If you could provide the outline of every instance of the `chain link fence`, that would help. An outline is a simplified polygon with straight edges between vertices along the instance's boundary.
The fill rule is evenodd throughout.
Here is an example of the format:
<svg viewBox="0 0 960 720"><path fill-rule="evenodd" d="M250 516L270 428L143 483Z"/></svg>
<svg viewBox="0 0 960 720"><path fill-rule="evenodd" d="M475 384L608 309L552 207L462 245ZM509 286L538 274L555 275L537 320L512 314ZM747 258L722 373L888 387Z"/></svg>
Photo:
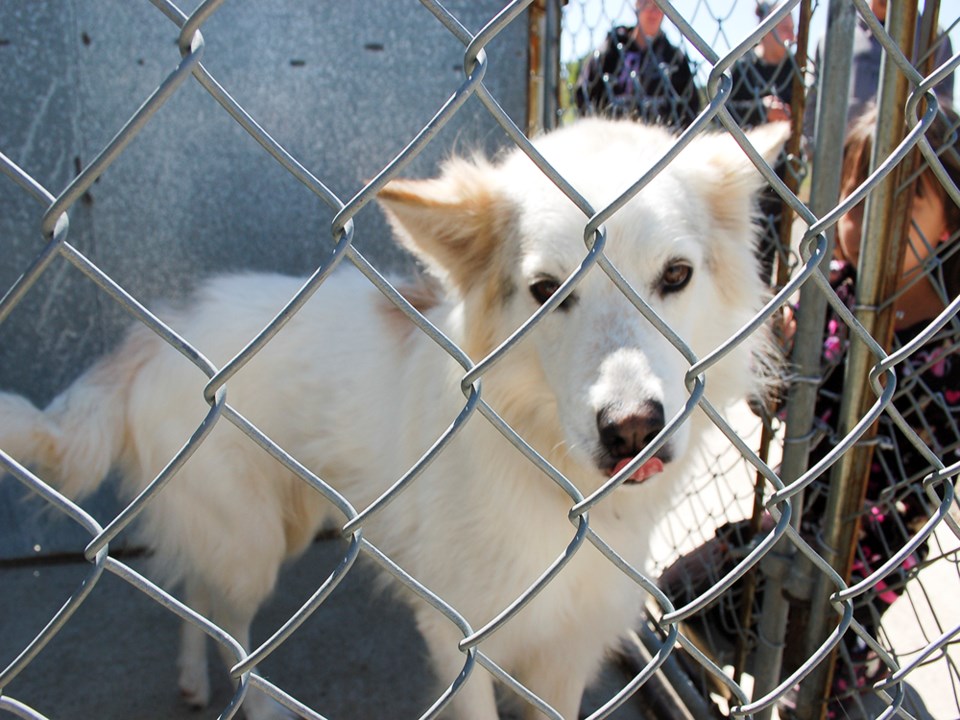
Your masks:
<svg viewBox="0 0 960 720"><path fill-rule="evenodd" d="M134 113L112 117L118 131L88 160L77 159L75 178L42 183L22 160L24 146L0 147L1 193L36 203L14 227L40 226L39 233L1 240L17 266L0 299L0 333L22 313L49 295L66 268L76 269L96 287L91 313L118 306L196 363L209 377L210 414L167 472L171 476L215 422L232 422L286 467L344 511L347 541L329 576L319 580L274 636L248 656L225 632L139 572L115 542L160 491L163 482L101 522L0 451L0 463L9 476L83 529L87 570L75 589L24 647L4 648L0 678L0 714L43 719L42 702L18 698L16 680L57 636L77 624L92 592L115 576L147 598L151 609L192 622L233 655L240 684L221 714L232 718L249 687L261 688L307 718L327 717L328 709L285 692L282 668L269 680L249 669L295 638L306 618L326 612L333 592L364 556L459 625L457 610L416 582L362 536L362 518L324 484L232 410L219 391L240 363L262 349L340 262L353 263L389 298L397 291L355 243L367 206L388 179L408 172L442 143L450 123L491 120L506 143L529 149L528 135L587 114L611 114L666 123L685 131L678 143L709 129L731 132L786 116L794 130L775 172L782 181L762 197L761 260L775 298L767 308L791 362L780 398L735 410L701 454L700 471L657 532L659 588L646 584L649 623L625 631L624 659L633 677L598 703L590 718L622 712L638 699L647 717L960 717L960 529L954 491L960 442L957 334L958 141L955 117L940 109L959 58L944 42L959 20L950 4L890 3L884 29L865 0L778 3L545 0L497 4L476 27L464 22L465 6L424 0L404 10L422 15L461 49L455 81L446 66L449 88L406 135L403 150L373 158L355 193L332 189L341 179L312 171L239 101L220 77L229 74L203 32L240 3L204 1L192 12L164 0L139 0L151 27L174 28L177 41L155 87ZM96 182L122 171L133 146L185 95L199 89L215 101L199 120L210 125L228 117L284 172L290 193L304 191L321 205L328 245L313 255L290 258L290 266L314 271L300 291L236 362L219 369L157 319L125 283L122 263L72 243L71 226L102 198ZM845 149L848 98L857 79L856 38L866 31L880 46L870 150L861 176ZM528 41L529 85L525 119L505 111L492 69L519 62L502 37L520 28ZM646 41L630 29L655 11L665 15L658 62L644 61ZM4 351L4 379L30 395L30 350ZM843 256L837 228L861 211L864 241L858 259ZM947 237L933 237L911 206L939 197ZM498 672L470 646L453 693L471 672ZM934 313L910 314L921 305L909 288L932 292ZM510 677L501 677L512 695L531 700ZM424 718L442 712L442 698L431 699ZM368 681L361 671L345 680L363 688ZM148 188L149 167L132 168ZM788 52L767 67L777 45ZM389 97L372 111L390 114ZM443 346L453 357L464 357L461 348ZM818 47L814 29L827 35Z"/></svg>
<svg viewBox="0 0 960 720"><path fill-rule="evenodd" d="M943 386L918 379L947 376L956 330L953 318L926 333L927 351L912 343L913 356L900 349L911 335L897 319L868 326L870 349L855 371L847 354L829 359L830 348L848 347L831 310L825 327L820 304L801 346L786 342L796 364L782 411L775 411L754 437L796 500L794 524L807 546L780 543L748 576L684 623L697 647L729 670L731 678L755 678L754 699L780 693L779 714L800 717L955 716L959 713L956 659L957 616L949 599L957 594L957 545L948 511L952 493L929 495L924 491L954 463L958 440ZM918 15L891 4L889 34L876 24L867 3L826 4L803 3L763 41L756 33L743 47L744 24L766 18L777 9L766 3L698 3L667 9L663 39L674 42L676 51L660 49L655 66L620 61L638 49L630 34L647 3L569 3L565 16L569 48L563 67L559 121L598 111L650 116L651 105L631 105L638 92L682 96L672 65L690 65L703 105L727 91L730 119L745 127L774 115L793 121L794 137L777 172L822 218L851 208L849 197L836 212L837 202L855 191L875 199L863 244L876 246L876 255L859 269L881 280L898 272L896 245L879 248L884 233L876 228L902 218L904 204L893 210L893 197L916 186L918 172L906 157L885 191L880 169L845 186L822 190L842 168L843 131L867 105L880 103L875 132L886 145L869 168L879 167L917 122L918 95L934 90L942 104L952 105L954 57L948 34L958 23L952 8L928 2ZM662 585L678 605L696 601L748 556L773 529L761 481L751 493L751 466L741 468L739 492L730 484L739 453L706 457L704 482L687 500L693 524L673 526L664 538ZM796 252L814 229L831 229L811 220L785 221L777 199L764 197L763 240L772 284L779 289L804 265L806 255ZM885 414L852 389L889 364L884 353L899 353L898 387ZM847 305L872 322L891 304L846 293L836 261L823 269ZM886 661L916 669L920 697L883 697L884 679L897 674ZM945 304L957 295L944 271L954 252L944 244L923 268ZM856 587L835 596L853 598L850 618L840 619L826 611L827 586L843 581ZM871 410L879 429L852 442L837 430L840 407L848 405L844 428L854 428ZM956 120L951 114L934 150L942 157L956 152ZM655 118L684 128L690 118L670 108L654 111ZM822 643L833 632L837 653L796 684L811 664L828 656ZM700 669L700 691L733 696ZM956 196L956 173L938 179L949 204ZM818 46L811 39L811 20L834 39ZM730 67L731 86L715 85L717 66ZM807 309L818 292L807 284L796 306ZM838 447L855 459L828 467ZM824 557L842 576L825 580ZM868 36L875 37L875 58L868 59ZM836 106L817 107L818 94ZM813 357L803 357L808 348L824 348ZM788 52L771 52L771 46L785 44ZM835 51L852 45L851 57Z"/></svg>

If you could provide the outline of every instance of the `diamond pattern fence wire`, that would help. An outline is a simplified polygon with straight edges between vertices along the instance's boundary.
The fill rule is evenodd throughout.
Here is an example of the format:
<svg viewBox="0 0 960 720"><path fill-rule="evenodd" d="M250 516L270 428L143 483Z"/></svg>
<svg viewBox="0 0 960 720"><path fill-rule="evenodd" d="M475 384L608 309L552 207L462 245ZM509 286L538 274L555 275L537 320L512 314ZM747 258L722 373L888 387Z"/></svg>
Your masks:
<svg viewBox="0 0 960 720"><path fill-rule="evenodd" d="M853 550L852 570L862 592L854 604L854 622L906 664L933 643L939 644L939 670L926 691L927 707L907 701L910 712L948 717L957 714L957 673L948 638L955 638L956 618L938 599L951 596L956 583L956 540L934 532L929 542L916 542L922 524L945 507L923 495L918 477L936 471L938 463L916 462L915 448L882 416L877 437L860 443L874 448L864 503L845 510L860 517L858 538L849 538L844 546ZM810 575L796 569L803 559L790 550L781 558L775 550L760 565L760 571L737 584L708 609L687 619L687 629L700 647L732 668L733 675L757 673L764 688L803 664L825 631L810 626ZM846 77L831 86L830 68L824 66L826 46L810 39L810 18L819 15L840 34L845 21L868 27L869 10L857 4L858 20L815 4L802 6L793 23L777 26L793 49L770 63L769 45L734 59L728 109L741 126L761 120L782 102L791 106L796 142L777 169L787 184L815 208L819 170L825 178L838 155L814 162L814 149L826 145L816 132L818 91L845 108L848 89ZM660 583L675 600L696 597L751 551L772 525L748 491L750 468L745 468L739 516L733 518L728 509L705 525L713 507L726 507L717 498L738 496L728 483L735 473L721 459L708 457L704 484L689 497L689 517L697 519L664 537L664 571ZM643 63L617 63L632 50L629 35L622 30L608 37L595 53L585 47L584 38L602 38L616 24L632 25L642 3L596 4L583 2L568 7L565 22L572 50L561 70L566 90L565 117L605 111L604 103L630 105L630 83L653 90L657 80L643 80ZM786 426L767 427L759 445L774 437L775 455L783 458L780 477L787 483L840 441L835 426L822 412L835 412L851 378L818 358L809 374L797 373L786 402L798 409L804 402L798 390L810 382L820 417L800 420L793 443L812 441L801 471L793 468L783 438L793 436L788 413L774 413L773 424L787 419ZM683 8L674 29L668 16L665 32L708 89L715 60L683 26L688 21L709 43L711 51L736 55L742 33L730 33L733 26L771 11L771 5L700 3ZM849 631L838 647L838 665L831 683L820 680L829 716L874 717L892 707L864 690L887 674L870 642ZM950 419L935 429L950 413L941 390L907 381L897 390L894 405L915 411L911 425L949 466L957 439ZM932 88L946 104L952 100L952 80L947 71L956 64L946 34L958 21L946 8L940 8L941 31L911 56L928 80L922 89ZM783 224L777 204L764 201L764 242L776 259L770 278L780 288L804 261L796 253L797 224ZM825 556L823 515L828 496L827 479L808 484L798 508L800 532ZM781 714L815 715L813 693L792 691L777 704ZM916 380L937 362L920 351L901 368L902 375ZM952 330L944 329L941 341L933 339L930 348L937 359L950 355ZM947 585L933 588L933 572L923 570L933 558L951 576ZM890 37L875 27L877 56L895 51L885 43ZM854 58L854 86L860 83L865 61ZM855 52L863 56L865 31L858 29ZM896 112L908 103L903 95L886 110ZM825 348L839 340L828 328ZM833 126L824 120L821 127L845 127L842 115ZM905 342L899 331L887 348ZM941 288L946 299L956 295L947 284ZM886 563L887 574L878 583L879 565ZM664 119L683 125L686 118L675 115ZM626 112L642 116L646 108L632 108ZM932 264L927 270L935 277L941 272ZM764 672L772 660L776 668L771 675ZM799 440L807 429L817 437ZM618 50L604 57L604 49L613 46ZM863 88L855 87L849 97L856 98ZM919 87L921 76L913 75L913 87ZM956 180L944 184L949 195ZM945 248L940 262L947 261L950 251ZM841 482L836 471L828 482ZM918 618L937 619L927 626ZM888 69L887 79L901 71Z"/></svg>
<svg viewBox="0 0 960 720"><path fill-rule="evenodd" d="M957 424L957 286L958 126L940 107L937 93L960 63L929 20L939 6L939 26L949 32L958 20L949 4L928 3L921 13L891 2L885 30L864 0L823 4L787 0L756 14L754 2L655 3L663 11L666 36L679 50L646 66L627 33L614 35L605 58L592 54L613 26L636 23L632 2L506 2L484 25L467 29L453 3L411 2L408 12L426 14L464 49L457 81L399 152L384 153L373 178L344 193L275 140L209 68L218 65L202 31L232 0L202 2L191 12L167 0L141 0L179 38L160 82L132 115L116 116L113 137L65 183L48 186L18 160L23 147L0 147L0 166L7 177L0 192L34 200L35 249L17 258L17 276L2 287L0 330L67 268L78 270L97 287L98 305L116 307L164 339L206 374L209 412L189 442L145 493L103 523L0 450L5 478L35 493L47 512L68 517L85 531L84 574L24 646L2 648L0 713L26 718L45 718L43 698L19 698L17 682L55 641L91 619L83 611L99 588L132 589L146 599L144 617L176 617L197 625L233 658L236 687L218 712L232 718L251 686L265 691L305 718L329 717L321 696L286 692L282 665L267 678L250 670L302 634L301 624L327 613L336 588L355 574L361 557L435 607L470 638L474 632L444 598L418 583L363 536L363 514L230 407L228 378L264 348L338 265L352 262L388 299L401 303L397 290L356 245L357 228L376 193L444 139L446 124L477 116L494 121L506 143L530 151L528 134L586 113L614 114L677 125L679 146L703 131L730 132L743 143L743 128L785 113L795 131L762 199L761 256L773 296L762 317L741 332L773 322L790 359L779 398L715 418L719 431L702 453L701 470L658 530L657 579L626 567L646 600L648 623L625 631L622 665L631 668L619 686L587 710L596 718L640 708L643 717L705 717L711 714L753 717L957 717L960 713L959 519L954 494L960 429ZM226 116L330 212L329 245L297 294L233 361L218 368L156 317L95 252L73 245L69 226L135 142L197 87L215 100L217 121ZM231 423L343 512L343 551L274 634L249 654L224 631L137 570L136 557L113 548L217 423ZM844 185L843 142L853 32L871 32L884 58L872 145L877 150L854 185ZM486 75L499 62L517 63L496 40L519 26L530 32L531 114L523 124L505 112ZM421 716L434 717L470 673L495 673L520 706L537 700L483 656L482 645L466 644L463 669L446 694L423 701ZM866 197L866 234L854 285L832 261L835 231ZM755 46L790 14L797 36L772 76L759 71ZM927 237L919 219L908 228L909 197L940 197L947 220L947 237ZM416 325L465 366L468 408L488 362L475 364L414 313ZM906 329L897 316L913 308L896 300L918 285L928 286L938 310ZM379 683L360 668L340 680L375 696ZM910 245L929 249L906 284L897 257L911 258ZM543 172L563 188L567 180L538 160ZM65 683L84 683L84 667L64 678ZM682 88L673 83L682 64L690 69ZM26 622L30 607L3 622ZM814 26L828 34L817 52ZM572 520L591 532L584 512ZM656 101L635 103L636 95L657 95ZM338 663L327 656L316 667Z"/></svg>

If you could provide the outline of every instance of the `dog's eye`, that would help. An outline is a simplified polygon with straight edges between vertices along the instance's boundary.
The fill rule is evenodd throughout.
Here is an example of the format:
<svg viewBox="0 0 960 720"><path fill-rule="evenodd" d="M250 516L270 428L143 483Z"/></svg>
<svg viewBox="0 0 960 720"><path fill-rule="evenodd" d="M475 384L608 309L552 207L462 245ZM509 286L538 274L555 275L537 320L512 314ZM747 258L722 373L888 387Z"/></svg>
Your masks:
<svg viewBox="0 0 960 720"><path fill-rule="evenodd" d="M559 289L560 283L553 279L545 278L537 281L530 286L530 291L533 297L539 304L543 304Z"/></svg>
<svg viewBox="0 0 960 720"><path fill-rule="evenodd" d="M554 278L541 278L529 286L530 292L534 299L538 304L542 305L552 296L556 293L562 283ZM572 293L563 300L558 309L565 311L569 309L575 301L575 297Z"/></svg>
<svg viewBox="0 0 960 720"><path fill-rule="evenodd" d="M677 292L683 289L689 282L693 273L693 269L691 265L684 261L675 261L666 266L659 280L659 289L662 294L668 294Z"/></svg>

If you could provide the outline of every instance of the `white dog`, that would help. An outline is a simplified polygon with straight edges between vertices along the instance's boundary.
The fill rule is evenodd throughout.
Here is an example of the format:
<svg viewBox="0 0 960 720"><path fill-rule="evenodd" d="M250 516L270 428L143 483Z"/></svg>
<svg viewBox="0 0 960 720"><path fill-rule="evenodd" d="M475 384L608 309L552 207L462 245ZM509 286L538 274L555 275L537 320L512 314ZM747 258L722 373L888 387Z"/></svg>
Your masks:
<svg viewBox="0 0 960 720"><path fill-rule="evenodd" d="M386 301L358 272L337 272L273 340L226 384L228 403L313 472L339 490L358 511L367 507L428 450L464 407L463 368ZM594 267L533 331L481 377L481 398L586 497L610 481L683 409L690 396L684 379L691 362L637 310L602 269ZM450 160L436 179L391 182L380 198L400 241L426 266L439 290L417 307L476 362L485 357L533 314L584 261L586 217L524 154L516 150L494 165L481 160ZM477 413L425 472L363 528L363 535L480 629L513 602L562 554L576 534L571 497ZM744 325L762 305L764 294L754 255L753 196L763 180L741 149L726 135L701 136L606 222L605 257L699 358L711 352ZM171 581L184 583L187 602L249 647L250 620L273 589L281 563L303 550L323 522L345 522L330 504L224 419L146 510L142 530ZM91 493L114 465L121 470L129 496L143 489L186 441L209 409L201 394L208 377L145 328L137 327L115 352L98 362L42 412L17 395L0 394L0 447L75 498ZM584 690L608 649L637 617L642 602L636 584L587 541L535 599L478 648L566 718L576 718ZM540 138L536 148L598 210L613 201L675 142L668 132L627 122L590 120ZM296 292L302 281L274 275L250 274L214 278L185 307L159 314L218 367L230 360ZM588 513L590 528L636 568L644 570L649 534L683 477L682 462L708 422L699 410L672 431L656 453ZM753 391L762 341L751 337L706 373L707 396L716 404L736 400ZM464 665L461 630L425 602L413 609L440 678L450 682ZM209 701L204 634L188 625L182 639L180 687L191 704ZM478 665L451 702L451 715L462 720L497 718L492 675ZM243 707L252 720L285 716L287 711L265 695L250 692ZM771 126L752 132L751 141L766 158L775 158L786 128Z"/></svg>

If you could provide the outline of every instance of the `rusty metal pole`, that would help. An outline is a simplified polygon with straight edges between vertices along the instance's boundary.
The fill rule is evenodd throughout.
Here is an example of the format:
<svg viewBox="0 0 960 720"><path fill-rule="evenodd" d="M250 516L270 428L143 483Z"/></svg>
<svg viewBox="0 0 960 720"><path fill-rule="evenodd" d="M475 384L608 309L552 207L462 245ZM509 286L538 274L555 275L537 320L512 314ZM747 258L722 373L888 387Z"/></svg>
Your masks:
<svg viewBox="0 0 960 720"><path fill-rule="evenodd" d="M526 133L530 138L539 134L545 129L545 121L547 98L550 93L547 64L549 54L546 49L553 39L548 37L547 14L547 6L553 0L535 0L528 8L528 76Z"/></svg>
<svg viewBox="0 0 960 720"><path fill-rule="evenodd" d="M786 144L784 182L791 192L798 193L802 178L800 174L803 137L803 124L806 106L806 90L804 81L809 63L809 33L812 10L810 0L801 0L798 28L794 58L796 65L793 80L791 112L791 135ZM777 254L775 286L780 289L787 283L792 269L789 264L792 231L795 214L787 203L782 203ZM750 628L754 625L753 609L757 586L758 576L763 570L757 566L744 576L741 615L741 627ZM766 481L762 473L758 472L755 483L754 503L750 525L751 537L755 537L760 531L764 515L763 498ZM738 638L734 663L734 681L739 682L746 668L751 650L748 633L742 633ZM758 455L767 462L774 433L770 425L765 423L762 431ZM758 720L764 720L769 711L758 714ZM774 670L767 674L774 678L778 673Z"/></svg>
<svg viewBox="0 0 960 720"><path fill-rule="evenodd" d="M902 166L890 174L872 190L867 200L857 279L855 316L873 338L883 347L889 347L894 321L892 307L884 302L896 291L903 251L904 205L895 197L902 182ZM816 548L844 579L849 579L856 548L860 514L863 506L872 457L872 446L869 441L876 431L875 423L857 444L832 467L823 528L823 547ZM905 136L904 109L909 91L908 82L885 54L881 66L877 124L871 168L888 155ZM844 379L844 394L841 404L839 430L846 435L877 400L867 378L878 359L868 347L851 334ZM837 654L835 650L801 684L796 714L805 720L818 720L824 716L832 682ZM836 625L838 616L829 599L835 589L826 577L818 576L812 598L807 635L810 653L819 646ZM907 57L911 57L917 19L917 2L889 2L886 23L887 31Z"/></svg>
<svg viewBox="0 0 960 720"><path fill-rule="evenodd" d="M528 8L528 62L529 66L528 81L526 133L530 137L555 128L559 120L560 94L560 38L562 27L562 7L568 0L534 0Z"/></svg>

